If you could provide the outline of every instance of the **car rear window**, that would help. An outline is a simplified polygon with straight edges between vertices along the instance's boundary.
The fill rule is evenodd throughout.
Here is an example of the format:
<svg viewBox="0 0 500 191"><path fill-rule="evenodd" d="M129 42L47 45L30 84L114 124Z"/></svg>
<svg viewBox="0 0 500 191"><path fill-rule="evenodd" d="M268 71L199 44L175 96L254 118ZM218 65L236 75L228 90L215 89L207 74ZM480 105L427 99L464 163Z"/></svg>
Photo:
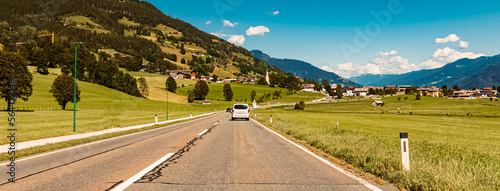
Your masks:
<svg viewBox="0 0 500 191"><path fill-rule="evenodd" d="M235 104L234 109L247 109L249 108L245 105L236 105Z"/></svg>

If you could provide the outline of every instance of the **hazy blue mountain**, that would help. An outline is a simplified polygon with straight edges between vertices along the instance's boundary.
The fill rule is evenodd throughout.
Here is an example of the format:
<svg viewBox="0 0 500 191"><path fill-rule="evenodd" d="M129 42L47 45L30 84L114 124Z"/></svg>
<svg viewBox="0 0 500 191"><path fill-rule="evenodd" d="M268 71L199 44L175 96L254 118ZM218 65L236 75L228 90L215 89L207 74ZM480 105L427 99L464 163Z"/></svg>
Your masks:
<svg viewBox="0 0 500 191"><path fill-rule="evenodd" d="M349 78L350 80L363 85L372 86L399 85L428 86L436 86L440 87L444 85L450 87L457 85L461 88L467 89L489 87L500 85L500 55L489 57L482 57L475 59L470 59L464 58L448 64L440 68L416 71L408 73L402 74L381 75L369 74Z"/></svg>
<svg viewBox="0 0 500 191"><path fill-rule="evenodd" d="M303 61L291 59L281 59L273 58L259 50L252 50L251 53L256 57L267 62L268 64L273 65L288 73L291 73L302 78L313 79L316 81L321 82L324 80L326 80L331 84L335 83L358 87L360 85L338 75L334 73L325 71L316 67L309 63Z"/></svg>

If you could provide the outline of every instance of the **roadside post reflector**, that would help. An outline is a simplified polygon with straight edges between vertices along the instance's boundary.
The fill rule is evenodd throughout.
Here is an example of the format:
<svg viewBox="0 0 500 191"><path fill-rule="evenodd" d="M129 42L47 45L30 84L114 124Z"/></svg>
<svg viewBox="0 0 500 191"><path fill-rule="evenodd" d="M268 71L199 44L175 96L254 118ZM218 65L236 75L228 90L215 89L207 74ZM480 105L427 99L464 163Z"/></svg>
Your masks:
<svg viewBox="0 0 500 191"><path fill-rule="evenodd" d="M410 170L409 151L408 138L408 133L400 133L401 145L402 158L402 162L403 170L408 171Z"/></svg>
<svg viewBox="0 0 500 191"><path fill-rule="evenodd" d="M156 114L155 117L155 124L158 125L158 119Z"/></svg>
<svg viewBox="0 0 500 191"><path fill-rule="evenodd" d="M270 123L272 123L272 116L270 116Z"/></svg>

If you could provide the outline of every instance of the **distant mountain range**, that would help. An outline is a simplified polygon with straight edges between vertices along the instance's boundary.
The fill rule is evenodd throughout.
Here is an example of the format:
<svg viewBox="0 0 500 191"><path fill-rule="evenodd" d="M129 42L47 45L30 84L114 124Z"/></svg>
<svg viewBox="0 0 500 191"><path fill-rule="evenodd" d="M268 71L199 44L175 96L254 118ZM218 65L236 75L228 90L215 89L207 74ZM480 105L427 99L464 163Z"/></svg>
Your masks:
<svg viewBox="0 0 500 191"><path fill-rule="evenodd" d="M331 84L342 84L350 86L358 87L360 85L342 77L334 73L325 71L316 67L309 63L303 61L291 59L281 59L273 58L259 50L252 50L251 53L256 57L262 60L267 62L268 64L273 65L288 73L291 73L302 78L313 79L318 82L322 82L323 80L327 80Z"/></svg>
<svg viewBox="0 0 500 191"><path fill-rule="evenodd" d="M480 57L476 59L470 59L464 58L448 64L440 68L427 70L423 70L402 74L379 75L373 74L368 74L350 78L350 80L363 85L372 86L399 85L428 86L436 86L441 87L446 84L449 87L456 85L463 89L479 88L496 86L500 86L500 55L489 57Z"/></svg>

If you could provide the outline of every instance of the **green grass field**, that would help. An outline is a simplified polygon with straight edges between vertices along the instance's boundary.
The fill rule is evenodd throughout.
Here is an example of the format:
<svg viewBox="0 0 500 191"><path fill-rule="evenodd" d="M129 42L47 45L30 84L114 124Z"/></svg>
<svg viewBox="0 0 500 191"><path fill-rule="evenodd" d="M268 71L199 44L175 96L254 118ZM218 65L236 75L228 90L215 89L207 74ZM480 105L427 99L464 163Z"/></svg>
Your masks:
<svg viewBox="0 0 500 191"><path fill-rule="evenodd" d="M133 21L128 20L126 17L123 17L123 18L119 20L119 23L126 26L131 26L135 27L140 26L140 23L137 23Z"/></svg>
<svg viewBox="0 0 500 191"><path fill-rule="evenodd" d="M123 127L154 122L154 116L158 114L159 120L166 120L166 101L165 86L166 76L141 72L128 72L135 77L145 76L150 88L150 95L155 99L149 99L134 97L112 89L92 83L77 81L78 85L81 90L81 102L77 103L77 131L73 133L73 112L60 110L61 108L49 92L54 79L60 74L60 69L49 69L50 75L41 75L35 72L35 67L29 66L29 70L33 72L33 94L26 103L19 99L16 104L17 112L16 119L19 137L18 142L95 131L117 127ZM217 110L224 110L235 102L218 101L214 100L211 105L201 105L199 101L188 105L185 94L189 88L194 88L195 81L189 80L177 80L178 86L184 84L187 88L180 88L180 94L169 93L169 119L188 117L192 110L193 116ZM253 88L257 90L259 97L264 91L272 93L275 89L264 86L244 86L237 84L233 90L236 95ZM314 99L308 94L297 94L288 96L284 95L283 101L301 99ZM211 87L213 91L211 95L222 96L222 85L214 83ZM1 132L6 133L7 123L0 123ZM5 110L7 103L2 99L0 108ZM0 112L0 117L7 119L8 112ZM5 138L0 139L0 144L5 144L9 141ZM74 105L68 102L67 109L72 110Z"/></svg>
<svg viewBox="0 0 500 191"><path fill-rule="evenodd" d="M77 129L76 133L82 133L101 130L116 127L123 127L154 122L154 116L158 114L159 120L166 120L166 102L162 101L157 101L130 96L124 93L102 86L86 82L78 81L78 85L81 90L81 102L77 103ZM53 73L60 73L59 69L50 69L51 74L47 75L33 74L34 78L33 83L34 92L27 102L18 100L16 106L17 110L30 110L33 112L26 112L18 111L16 114L16 121L19 137L18 142L44 138L74 134L73 129L73 111L61 111L60 107L49 92L52 83L57 76ZM210 105L169 103L169 119L189 117L191 112L191 108L193 108L193 115L197 115L217 109L225 109L226 105L222 103ZM7 123L0 123L1 133L6 133ZM6 109L7 103L2 99L0 108ZM0 112L0 117L7 119L7 112ZM68 102L67 109L72 110L73 104ZM0 144L6 144L8 139L2 138ZM30 71L34 71L35 67L29 67Z"/></svg>
<svg viewBox="0 0 500 191"><path fill-rule="evenodd" d="M274 100L270 100L271 104L278 103L288 103L297 102L301 100L308 101L325 97L320 93L314 93L302 92L294 94L290 94L287 89L283 88L273 88L268 86L260 85L242 84L234 83L230 83L233 93L233 100L244 101L246 98L249 103L253 100L250 100L252 91L256 91L256 99L266 94L272 94L277 90L281 90L282 94L281 93L282 98ZM216 83L212 82L208 84L210 90L208 96L207 94L207 99L216 100L224 100L223 87L225 83ZM187 96L187 90L194 90L194 84L190 86L182 87L177 90L177 93L181 95Z"/></svg>
<svg viewBox="0 0 500 191"><path fill-rule="evenodd" d="M68 23L72 23L73 22L77 24L85 24L90 25L86 27L84 26L73 26L73 27L81 29L95 31L93 32L100 33L104 33L108 34L112 32L110 31L105 29L100 25L96 23L89 18L84 16L72 16L64 18L64 21ZM88 27L91 25L93 28Z"/></svg>
<svg viewBox="0 0 500 191"><path fill-rule="evenodd" d="M415 96L408 96L410 101L404 101L404 95L402 101L397 101L397 97L388 97L382 99L387 105L374 109L369 105L371 100L362 101L308 105L305 111L288 110L283 107L257 111L257 119L272 127L301 141L305 144L313 146L354 166L391 182L400 188L411 190L496 190L500 189L500 107L500 103L487 100L446 100L442 98L434 98L424 97L419 101L415 101ZM399 132L409 132L410 157L411 171L405 173L400 169L401 157ZM273 123L269 124L269 115L273 115ZM335 128L338 119L341 127ZM396 112L398 107L402 113ZM473 116L467 116L468 112Z"/></svg>

